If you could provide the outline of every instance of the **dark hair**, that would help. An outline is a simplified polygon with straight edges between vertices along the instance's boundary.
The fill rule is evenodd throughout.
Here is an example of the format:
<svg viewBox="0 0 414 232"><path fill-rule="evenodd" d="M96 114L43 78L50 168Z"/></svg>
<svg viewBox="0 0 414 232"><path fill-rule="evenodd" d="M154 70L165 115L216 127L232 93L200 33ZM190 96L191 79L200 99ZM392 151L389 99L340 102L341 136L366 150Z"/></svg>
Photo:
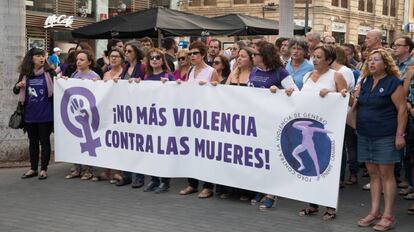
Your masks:
<svg viewBox="0 0 414 232"><path fill-rule="evenodd" d="M76 57L81 53L85 54L88 60L89 61L91 62L89 66L90 69L94 67L95 65L95 59L94 54L89 51L90 50L82 49L84 50L80 50L76 52L76 56L74 57L78 58Z"/></svg>
<svg viewBox="0 0 414 232"><path fill-rule="evenodd" d="M144 57L145 56L142 50L141 51L141 46L139 41L133 40L126 42L124 47L126 48L127 46L131 46L135 53L136 59L138 62L142 60Z"/></svg>
<svg viewBox="0 0 414 232"><path fill-rule="evenodd" d="M161 49L157 48L152 48L147 52L146 59L146 74L148 75L152 75L153 73L153 69L150 64L150 57L153 52L157 53L161 55L161 58L163 62L162 67L163 72L170 72L170 69L166 61L165 55L163 51Z"/></svg>
<svg viewBox="0 0 414 232"><path fill-rule="evenodd" d="M290 49L295 45L299 46L304 50L305 56L306 58L306 56L309 52L309 48L308 44L305 40L301 39L294 38L290 39L289 44L289 49Z"/></svg>
<svg viewBox="0 0 414 232"><path fill-rule="evenodd" d="M176 43L174 39L175 38L167 37L169 38L165 38L163 42L163 47L167 50L169 50L173 48L173 47Z"/></svg>
<svg viewBox="0 0 414 232"><path fill-rule="evenodd" d="M33 47L35 48L31 48L25 55L19 67L19 73L28 77L34 75L34 69L33 56L38 55L46 56L45 55L45 51L39 48ZM46 61L45 61L43 66L45 70L46 71L50 69L50 68Z"/></svg>
<svg viewBox="0 0 414 232"><path fill-rule="evenodd" d="M117 43L122 42L122 40L118 39L111 39L109 40L108 41L107 46L107 50L106 50L108 53L107 55L109 55L109 50L110 52L112 49L112 47L115 47Z"/></svg>
<svg viewBox="0 0 414 232"><path fill-rule="evenodd" d="M411 38L407 36L403 36L398 38L394 41L394 44L396 40L399 39L403 39L406 46L407 45L409 48L409 52L411 52L413 50L414 46L414 44Z"/></svg>
<svg viewBox="0 0 414 232"><path fill-rule="evenodd" d="M140 40L141 43L146 42L150 42L152 48L153 46L154 48L154 44L151 38L149 37L145 37Z"/></svg>
<svg viewBox="0 0 414 232"><path fill-rule="evenodd" d="M87 50L94 55L94 51L92 47L86 42L81 42L76 46L76 50L79 46L81 49L82 50Z"/></svg>
<svg viewBox="0 0 414 232"><path fill-rule="evenodd" d="M219 55L215 58L220 58L221 62L223 65L222 76L224 77L228 77L231 71L230 66L230 65L229 61L227 57L223 55Z"/></svg>
<svg viewBox="0 0 414 232"><path fill-rule="evenodd" d="M287 40L289 40L289 38L281 37L279 38L275 41L275 45L279 50L282 46L282 43Z"/></svg>
<svg viewBox="0 0 414 232"><path fill-rule="evenodd" d="M221 41L217 39L212 39L210 40L208 45L210 46L211 42L218 42L218 46L221 51Z"/></svg>
<svg viewBox="0 0 414 232"><path fill-rule="evenodd" d="M111 53L116 52L118 52L122 60L121 66L125 60L125 55L123 50L118 48L113 48L108 54L109 57L111 54Z"/></svg>
<svg viewBox="0 0 414 232"><path fill-rule="evenodd" d="M344 49L340 46L336 45L338 46L335 46L336 57L335 61L340 64L352 69L355 68L351 66L351 65L346 57Z"/></svg>
<svg viewBox="0 0 414 232"><path fill-rule="evenodd" d="M266 68L273 70L280 67L284 67L277 49L275 45L269 42L265 41L259 41L256 45L258 51L262 57L263 58L263 62Z"/></svg>
<svg viewBox="0 0 414 232"><path fill-rule="evenodd" d="M245 42L241 40L234 43L237 44L239 46L239 50L240 50L245 47L247 46Z"/></svg>
<svg viewBox="0 0 414 232"><path fill-rule="evenodd" d="M207 48L205 44L203 42L199 41L194 41L194 42L190 44L189 49L190 50L194 49L198 49L199 50L201 55L204 56L207 54Z"/></svg>
<svg viewBox="0 0 414 232"><path fill-rule="evenodd" d="M327 61L330 60L332 61L328 64L331 65L336 59L336 50L334 46L328 45L321 45L323 46L318 46L313 50L316 51L317 49L321 49L324 53L326 62Z"/></svg>
<svg viewBox="0 0 414 232"><path fill-rule="evenodd" d="M71 67L75 69L76 69L76 57L77 53L75 49L69 49L69 52L67 58L65 62L67 64Z"/></svg>

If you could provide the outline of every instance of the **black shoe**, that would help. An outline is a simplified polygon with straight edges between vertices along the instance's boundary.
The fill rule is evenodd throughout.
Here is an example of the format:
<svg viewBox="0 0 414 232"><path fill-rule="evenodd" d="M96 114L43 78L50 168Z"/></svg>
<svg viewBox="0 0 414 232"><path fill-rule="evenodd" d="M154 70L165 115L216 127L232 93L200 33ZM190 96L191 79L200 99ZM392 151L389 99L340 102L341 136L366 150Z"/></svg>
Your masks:
<svg viewBox="0 0 414 232"><path fill-rule="evenodd" d="M38 172L33 170L29 170L28 172L24 173L21 177L21 179L25 179L33 177L38 176Z"/></svg>
<svg viewBox="0 0 414 232"><path fill-rule="evenodd" d="M116 186L124 186L132 183L132 182L131 178L123 178L122 180L118 181L117 180Z"/></svg>
<svg viewBox="0 0 414 232"><path fill-rule="evenodd" d="M155 189L161 184L151 181L145 186L143 191L146 192L150 192L155 191Z"/></svg>
<svg viewBox="0 0 414 232"><path fill-rule="evenodd" d="M162 183L153 191L158 194L159 193L161 193L168 192L169 188L169 185L165 183Z"/></svg>
<svg viewBox="0 0 414 232"><path fill-rule="evenodd" d="M132 183L131 187L134 188L140 188L144 186L144 180L142 179L135 179Z"/></svg>

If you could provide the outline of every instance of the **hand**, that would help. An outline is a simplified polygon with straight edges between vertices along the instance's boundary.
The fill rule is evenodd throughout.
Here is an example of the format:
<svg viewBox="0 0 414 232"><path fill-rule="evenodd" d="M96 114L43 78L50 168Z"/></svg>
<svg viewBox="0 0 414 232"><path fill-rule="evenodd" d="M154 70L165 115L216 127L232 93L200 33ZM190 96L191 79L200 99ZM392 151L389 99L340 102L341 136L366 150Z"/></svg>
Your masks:
<svg viewBox="0 0 414 232"><path fill-rule="evenodd" d="M404 148L406 144L405 139L403 136L396 136L395 145L397 150L399 150Z"/></svg>
<svg viewBox="0 0 414 232"><path fill-rule="evenodd" d="M22 88L26 86L25 82L23 81L21 81L17 83L16 86L18 88Z"/></svg>
<svg viewBox="0 0 414 232"><path fill-rule="evenodd" d="M218 84L218 82L216 81L212 81L210 84L213 86L217 86Z"/></svg>
<svg viewBox="0 0 414 232"><path fill-rule="evenodd" d="M285 90L286 95L290 97L294 91L294 88L289 88Z"/></svg>
<svg viewBox="0 0 414 232"><path fill-rule="evenodd" d="M325 97L330 91L328 89L324 88L325 89L320 90L319 94L321 98L322 96L322 98Z"/></svg>
<svg viewBox="0 0 414 232"><path fill-rule="evenodd" d="M177 79L176 82L176 83L180 85L182 82L182 80L181 79Z"/></svg>
<svg viewBox="0 0 414 232"><path fill-rule="evenodd" d="M269 89L271 93L276 93L278 89L277 87L273 85L273 87L272 85Z"/></svg>
<svg viewBox="0 0 414 232"><path fill-rule="evenodd" d="M119 79L119 77L114 77L116 78L113 78L114 83L117 83Z"/></svg>
<svg viewBox="0 0 414 232"><path fill-rule="evenodd" d="M204 81L200 81L198 82L200 86L204 85L208 82Z"/></svg>
<svg viewBox="0 0 414 232"><path fill-rule="evenodd" d="M346 97L347 93L347 89L342 89L340 92L343 97Z"/></svg>
<svg viewBox="0 0 414 232"><path fill-rule="evenodd" d="M141 79L139 78L130 78L129 80L128 78L128 83L134 83L132 82L139 83Z"/></svg>
<svg viewBox="0 0 414 232"><path fill-rule="evenodd" d="M162 78L160 79L162 83L166 83L168 80L168 78Z"/></svg>
<svg viewBox="0 0 414 232"><path fill-rule="evenodd" d="M92 81L96 82L98 80L99 79L95 77L91 79L93 80Z"/></svg>

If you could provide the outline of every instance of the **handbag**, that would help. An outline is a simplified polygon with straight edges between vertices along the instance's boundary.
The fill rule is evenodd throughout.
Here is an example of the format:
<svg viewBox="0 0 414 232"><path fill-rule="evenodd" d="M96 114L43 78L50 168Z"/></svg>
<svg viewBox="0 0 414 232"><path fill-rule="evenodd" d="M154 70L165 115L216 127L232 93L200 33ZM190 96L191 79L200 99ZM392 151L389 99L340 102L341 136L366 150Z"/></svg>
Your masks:
<svg viewBox="0 0 414 232"><path fill-rule="evenodd" d="M9 120L9 127L15 129L22 129L24 126L24 122L23 118L24 112L24 108L21 102L18 102L18 103L17 107L15 111L11 116Z"/></svg>

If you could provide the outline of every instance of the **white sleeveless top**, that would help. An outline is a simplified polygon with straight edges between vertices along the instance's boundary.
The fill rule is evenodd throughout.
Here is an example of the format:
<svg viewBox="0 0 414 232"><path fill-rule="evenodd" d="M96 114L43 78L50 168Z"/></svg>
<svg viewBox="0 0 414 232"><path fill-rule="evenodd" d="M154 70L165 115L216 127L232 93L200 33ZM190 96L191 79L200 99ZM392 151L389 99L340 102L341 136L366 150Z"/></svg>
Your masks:
<svg viewBox="0 0 414 232"><path fill-rule="evenodd" d="M200 71L196 78L194 77L195 73L195 68L194 66L188 76L188 81L191 82L198 81L196 82L202 81L209 82L211 81L214 69L210 66L207 65L207 66Z"/></svg>
<svg viewBox="0 0 414 232"><path fill-rule="evenodd" d="M303 86L301 90L302 91L309 91L318 92L324 88L329 90L330 91L336 92L336 87L334 75L335 75L335 70L331 69L330 68L327 72L320 76L318 80L315 82L309 77L312 73L312 71L305 74L303 78Z"/></svg>

